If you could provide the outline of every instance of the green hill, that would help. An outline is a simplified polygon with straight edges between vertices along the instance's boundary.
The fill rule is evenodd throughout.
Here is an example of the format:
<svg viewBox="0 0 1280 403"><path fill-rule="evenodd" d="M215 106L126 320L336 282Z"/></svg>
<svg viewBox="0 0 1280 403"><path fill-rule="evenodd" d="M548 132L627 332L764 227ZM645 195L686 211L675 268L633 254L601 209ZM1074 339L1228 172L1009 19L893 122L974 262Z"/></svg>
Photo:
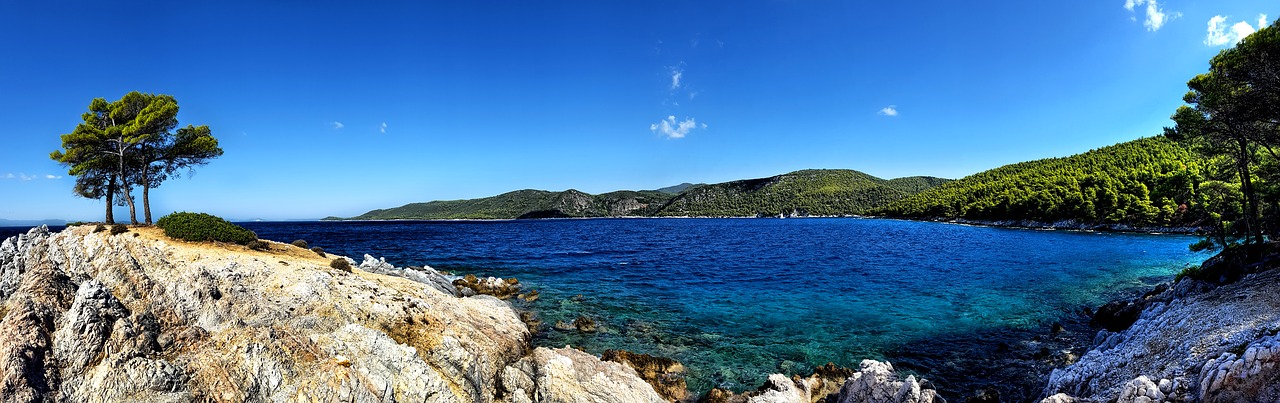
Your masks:
<svg viewBox="0 0 1280 403"><path fill-rule="evenodd" d="M737 216L812 215L850 215L867 213L873 209L915 193L936 183L943 183L944 179L925 177L902 178L893 180L884 180L855 170L803 170L777 176L693 187L677 196L656 214L661 216Z"/></svg>
<svg viewBox="0 0 1280 403"><path fill-rule="evenodd" d="M362 220L417 219L492 219L639 216L650 215L670 199L672 195L654 191L620 191L594 195L570 189L562 192L554 192L539 190L519 190L481 199L441 201L408 204L400 207L370 211L351 219Z"/></svg>
<svg viewBox="0 0 1280 403"><path fill-rule="evenodd" d="M767 178L737 181L710 185L696 185L684 184L652 191L618 191L596 195L570 190L559 192L536 190L521 190L479 199L414 203L395 208L374 210L350 219L361 220L427 219L493 219L646 216L708 216L841 215L863 214L875 208L947 181L943 179L928 177L914 177L885 180L852 170L805 170Z"/></svg>
<svg viewBox="0 0 1280 403"><path fill-rule="evenodd" d="M1158 226L1189 225L1198 219L1185 208L1193 198L1196 180L1207 163L1203 158L1164 136L1135 140L1067 157L1044 159L1007 165L952 181L889 204L879 212L889 216L924 218L959 218L979 220L1029 220L1043 222L1073 220L1083 223L1150 225Z"/></svg>

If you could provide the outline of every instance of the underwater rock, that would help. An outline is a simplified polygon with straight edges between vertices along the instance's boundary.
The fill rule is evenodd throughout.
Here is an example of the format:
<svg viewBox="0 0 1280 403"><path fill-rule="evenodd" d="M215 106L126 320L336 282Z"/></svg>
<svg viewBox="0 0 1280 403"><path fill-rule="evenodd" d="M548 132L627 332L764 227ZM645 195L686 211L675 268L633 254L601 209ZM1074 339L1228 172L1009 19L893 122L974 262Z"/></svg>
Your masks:
<svg viewBox="0 0 1280 403"><path fill-rule="evenodd" d="M535 289L527 293L522 293L517 295L517 299L518 298L527 302L533 302L539 299L539 291Z"/></svg>
<svg viewBox="0 0 1280 403"><path fill-rule="evenodd" d="M493 296L500 299L508 299L518 294L521 287L517 279L513 278L504 279L502 278L489 277L481 279L472 274L468 274L462 278L453 281L452 285L462 292L469 290L475 294Z"/></svg>
<svg viewBox="0 0 1280 403"><path fill-rule="evenodd" d="M573 327L579 331L585 333L590 333L596 331L596 324L594 320L588 317L584 316L578 316L573 322Z"/></svg>

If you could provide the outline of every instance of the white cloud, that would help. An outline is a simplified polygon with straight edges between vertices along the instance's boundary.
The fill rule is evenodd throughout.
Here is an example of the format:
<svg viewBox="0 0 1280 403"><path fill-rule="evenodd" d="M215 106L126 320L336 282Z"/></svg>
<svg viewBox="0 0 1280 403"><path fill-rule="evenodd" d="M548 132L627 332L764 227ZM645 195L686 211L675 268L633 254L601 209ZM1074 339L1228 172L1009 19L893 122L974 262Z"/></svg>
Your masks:
<svg viewBox="0 0 1280 403"><path fill-rule="evenodd" d="M683 74L682 68L677 67L671 69L671 89L673 90L677 89L681 87L681 82Z"/></svg>
<svg viewBox="0 0 1280 403"><path fill-rule="evenodd" d="M62 177L63 176L59 176L50 174L46 174L45 177L45 179L61 179Z"/></svg>
<svg viewBox="0 0 1280 403"><path fill-rule="evenodd" d="M387 123L385 122L381 123L379 130L380 132L385 134L388 127Z"/></svg>
<svg viewBox="0 0 1280 403"><path fill-rule="evenodd" d="M16 176L12 173L7 173L5 176L6 179L14 179L15 177Z"/></svg>
<svg viewBox="0 0 1280 403"><path fill-rule="evenodd" d="M6 179L15 179L23 181L29 181L38 178L34 175L28 175L24 173L20 173L16 174L12 173L8 173L3 177Z"/></svg>
<svg viewBox="0 0 1280 403"><path fill-rule="evenodd" d="M896 105L891 105L881 109L878 113L880 115L893 117L899 114L897 108L896 110Z"/></svg>
<svg viewBox="0 0 1280 403"><path fill-rule="evenodd" d="M1148 31L1156 31L1163 27L1166 23L1182 16L1181 12L1174 12L1170 13L1166 10L1160 7L1156 0L1126 0L1124 7L1131 12L1134 11L1136 7L1145 5L1145 16L1144 25ZM1136 17L1131 17L1131 19L1136 21Z"/></svg>
<svg viewBox="0 0 1280 403"><path fill-rule="evenodd" d="M660 121L659 123L651 124L650 130L654 132L673 139L683 138L691 131L698 127L698 124L694 118L687 118L683 121L677 122L676 116L669 116L664 120ZM704 122L701 126L704 130L707 126Z"/></svg>
<svg viewBox="0 0 1280 403"><path fill-rule="evenodd" d="M1256 31L1255 27L1244 21L1238 22L1232 25L1228 29L1227 24L1228 17L1219 15L1213 17L1208 21L1207 34L1204 43L1208 46L1233 46L1248 36ZM1265 14L1260 15L1258 30L1263 27L1266 20Z"/></svg>
<svg viewBox="0 0 1280 403"><path fill-rule="evenodd" d="M1268 24L1268 19L1266 14L1259 14L1259 18L1258 22L1257 29L1261 29L1267 26Z"/></svg>
<svg viewBox="0 0 1280 403"><path fill-rule="evenodd" d="M332 124L335 130L344 128L346 126L342 123L337 121L333 121Z"/></svg>

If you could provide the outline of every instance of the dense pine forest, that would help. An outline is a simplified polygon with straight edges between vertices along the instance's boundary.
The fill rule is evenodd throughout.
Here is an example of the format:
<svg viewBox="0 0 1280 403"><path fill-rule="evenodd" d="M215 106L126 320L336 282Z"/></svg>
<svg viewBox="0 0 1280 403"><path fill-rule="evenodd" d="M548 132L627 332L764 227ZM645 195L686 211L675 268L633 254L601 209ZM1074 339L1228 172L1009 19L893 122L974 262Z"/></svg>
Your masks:
<svg viewBox="0 0 1280 403"><path fill-rule="evenodd" d="M701 186L686 190L657 212L657 216L685 216L716 217L816 215L829 216L864 214L888 203L947 181L941 178L916 177L885 180L854 170L803 170L772 177Z"/></svg>
<svg viewBox="0 0 1280 403"><path fill-rule="evenodd" d="M1193 225L1205 216L1202 212L1191 210L1198 180L1206 174L1207 159L1179 143L1162 136L1123 143L1064 158L1051 158L1013 164L975 174L889 204L882 212L891 216L939 218L962 218L980 220L1030 220L1048 222L1071 220L1092 223L1119 223L1147 226Z"/></svg>

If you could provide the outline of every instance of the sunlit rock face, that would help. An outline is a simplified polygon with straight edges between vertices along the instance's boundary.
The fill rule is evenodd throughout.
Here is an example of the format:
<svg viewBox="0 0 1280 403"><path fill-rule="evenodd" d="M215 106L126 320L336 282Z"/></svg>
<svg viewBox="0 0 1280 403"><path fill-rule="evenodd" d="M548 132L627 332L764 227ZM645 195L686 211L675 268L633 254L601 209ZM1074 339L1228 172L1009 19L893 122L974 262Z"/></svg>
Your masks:
<svg viewBox="0 0 1280 403"><path fill-rule="evenodd" d="M529 331L508 304L486 295L459 299L450 283L433 272L396 269L388 265L368 263L361 267L392 275L330 269L329 259L295 246L271 242L269 251L251 251L240 246L170 241L154 229L138 228L115 236L85 226L52 233L40 227L0 244L0 400L8 402L233 401L382 401L489 402L498 400L498 380L502 371L529 353Z"/></svg>

